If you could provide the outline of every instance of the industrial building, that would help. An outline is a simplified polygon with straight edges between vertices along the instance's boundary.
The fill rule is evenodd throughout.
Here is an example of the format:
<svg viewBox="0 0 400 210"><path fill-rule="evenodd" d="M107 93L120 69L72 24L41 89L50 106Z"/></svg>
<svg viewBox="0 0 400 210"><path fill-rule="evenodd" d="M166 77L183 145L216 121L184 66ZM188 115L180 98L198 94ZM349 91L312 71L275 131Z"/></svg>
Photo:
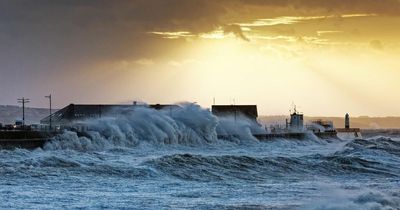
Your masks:
<svg viewBox="0 0 400 210"><path fill-rule="evenodd" d="M256 105L213 105L212 108L212 114L219 117L234 116L235 118L238 117L243 116L252 120L257 121L258 114L257 107Z"/></svg>
<svg viewBox="0 0 400 210"><path fill-rule="evenodd" d="M139 105L135 103L132 105L115 105L93 104L70 104L56 112L51 115L51 124L55 126L67 125L73 122L96 118L100 118L103 116L118 115L131 112L134 108L141 107L146 107L155 109L160 110L166 108L178 108L178 105L168 105L170 104L165 105L161 104L145 105ZM50 124L50 115L39 122L46 125Z"/></svg>

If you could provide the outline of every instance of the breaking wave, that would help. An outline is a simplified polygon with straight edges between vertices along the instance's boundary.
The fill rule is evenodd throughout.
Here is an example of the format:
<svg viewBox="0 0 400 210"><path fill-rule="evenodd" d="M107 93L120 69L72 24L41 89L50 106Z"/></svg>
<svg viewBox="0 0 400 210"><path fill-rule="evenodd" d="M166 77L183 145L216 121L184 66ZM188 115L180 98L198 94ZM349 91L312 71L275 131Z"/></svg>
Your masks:
<svg viewBox="0 0 400 210"><path fill-rule="evenodd" d="M400 156L400 141L392 139L388 137L376 137L378 138L362 139L357 139L350 142L346 145L346 153L357 153L357 151L360 155L362 152L387 153L398 156Z"/></svg>
<svg viewBox="0 0 400 210"><path fill-rule="evenodd" d="M60 152L61 151L54 152L38 151L30 151L18 149L13 151L1 150L0 153L0 174L3 178L8 177L23 178L42 177L55 175L60 177L60 173L67 173L74 176L83 174L88 175L109 177L107 178L116 177L143 179L158 176L156 171L150 168L136 165L131 166L123 164L116 164L107 160L107 154L87 153L82 153L70 151Z"/></svg>
<svg viewBox="0 0 400 210"><path fill-rule="evenodd" d="M299 148L311 145L320 144L322 149L325 145L335 145L334 141L317 140L311 137L302 141L279 139L277 144L270 142L263 143L256 141L251 134L261 132L260 127L247 120L239 120L226 117L219 120L208 111L195 104L183 104L177 109L157 110L145 108L138 108L121 116L104 118L85 122L89 130L83 134L71 131L66 131L45 145L44 149L49 151L64 150L72 150L85 152L92 151L105 151L118 152L127 148L140 150L147 146L159 149L163 146L174 145L197 147L208 145L216 151L221 150L221 154L186 153L181 150L161 155L154 159L144 161L141 165L151 171L146 172L146 176L155 172L183 180L208 182L234 179L244 181L254 182L277 178L303 179L305 177L313 177L324 176L328 177L341 176L356 176L363 175L371 177L398 177L400 173L400 165L397 161L400 155L400 141L387 137L378 136L373 138L352 140L338 145L340 147L329 153L314 152L310 154L302 154L295 151ZM89 169L77 163L53 157L34 164L42 166L77 167ZM217 132L226 134L238 132L239 129L241 132L237 139L233 141L229 140L229 149L249 151L239 154L229 154L226 150L224 140L217 139ZM108 168L103 169L96 167L100 174L108 171L124 174L126 169L116 168ZM271 150L280 150L276 154ZM288 153L295 153L298 155L288 155Z"/></svg>
<svg viewBox="0 0 400 210"><path fill-rule="evenodd" d="M203 148L195 149L190 153L181 153L186 148L181 148L176 151L168 151L168 147L161 148L158 154L155 147L143 147L128 149L114 147L104 152L88 151L69 151L49 150L47 152L39 150L31 152L22 149L14 151L1 150L0 156L4 157L9 156L13 157L13 161L4 162L0 160L0 168L5 172L7 168L18 168L22 170L32 168L65 168L82 170L102 174L116 175L139 174L144 173L146 177L156 172L180 179L196 181L213 181L234 179L244 181L254 182L277 178L284 179L288 177L295 178L325 176L329 177L338 176L364 175L374 177L398 177L400 173L400 164L397 160L400 156L400 142L385 138L363 140L352 140L330 153L323 154L319 153L312 154L284 155L278 152L275 156L270 149L281 150L288 149L288 144L293 144L294 149L308 148L310 145L298 145L293 140L287 141L282 145L270 143L259 143L253 146L245 145L238 145L225 148L217 148L222 145L214 145L210 151L205 153L199 151ZM123 155L136 155L135 150L146 150L155 154L159 157L141 162L139 168L146 170L137 173L138 167L129 167L104 164L104 155L108 154ZM239 154L228 154L231 149L239 150ZM83 144L79 144L79 148L84 149ZM72 136L77 134L65 133ZM254 150L262 147L260 151ZM166 151L167 155L163 155Z"/></svg>
<svg viewBox="0 0 400 210"><path fill-rule="evenodd" d="M113 117L106 117L99 119L83 122L88 126L88 130L82 134L71 131L66 131L62 134L55 137L55 140L45 145L45 149L65 149L88 150L100 150L115 147L134 147L143 142L149 143L154 145L171 144L193 145L200 144L208 144L217 141L216 127L218 123L217 118L208 111L195 104L182 104L179 108L169 109L159 111L154 109L138 107L131 111L125 112L125 114Z"/></svg>
<svg viewBox="0 0 400 210"><path fill-rule="evenodd" d="M384 193L371 190L363 189L357 190L350 193L342 189L339 189L335 187L328 187L330 197L323 199L314 201L298 209L304 209L327 210L349 210L347 209L356 210L394 210L400 208L400 199L398 193Z"/></svg>
<svg viewBox="0 0 400 210"><path fill-rule="evenodd" d="M113 199L100 199L111 203L115 200L114 206L102 203L106 207L114 208L127 207L120 203L135 202L132 206L147 205L157 199L158 205L149 208L172 208L190 204L187 208L202 209L392 209L400 209L400 193L399 189L400 171L400 142L396 131L385 132L369 133L366 138L348 141L318 139L311 135L303 140L278 139L273 141L259 142L250 134L263 132L260 126L251 121L228 118L217 119L209 111L194 104L181 104L179 109L156 110L144 108L139 108L116 117L104 117L100 119L83 122L88 128L85 132L67 131L57 136L42 149L31 151L22 149L10 150L0 150L0 185L9 187L28 182L38 183L35 187L49 189L66 188L76 193L76 200L87 195L85 191L75 191L74 187L89 188L96 193L106 190ZM237 138L227 140L219 139L216 133L235 134ZM59 202L46 193L47 199L41 198L43 202L47 201ZM325 183L336 183L332 186L326 186ZM20 201L26 201L26 197L22 196ZM11 205L6 203L0 207L7 207ZM131 193L137 193L133 200ZM13 189L18 192L26 189ZM119 202L124 195L126 200Z"/></svg>
<svg viewBox="0 0 400 210"><path fill-rule="evenodd" d="M305 176L314 177L323 176L358 175L363 174L371 176L386 177L398 177L400 172L400 168L394 169L389 165L356 157L335 155L327 156L318 155L298 157L264 157L264 158L245 156L207 156L187 154L174 154L176 155L166 156L147 162L152 166L168 175L182 179L196 181L211 181L236 179L254 182L275 178L284 179L288 177L292 178L301 178Z"/></svg>
<svg viewBox="0 0 400 210"><path fill-rule="evenodd" d="M142 143L148 143L154 145L199 145L214 144L219 141L217 137L217 130L219 134L233 134L236 136L228 140L239 144L248 141L256 141L252 134L265 132L258 124L240 116L235 118L225 117L218 119L208 110L202 108L198 105L194 104L182 104L178 107L158 110L142 107L138 107L133 110L125 110L123 115L110 116L77 123L87 125L87 131L83 132L65 131L43 147L48 150L63 149L72 149L82 151L88 151L109 149L113 147L135 147Z"/></svg>

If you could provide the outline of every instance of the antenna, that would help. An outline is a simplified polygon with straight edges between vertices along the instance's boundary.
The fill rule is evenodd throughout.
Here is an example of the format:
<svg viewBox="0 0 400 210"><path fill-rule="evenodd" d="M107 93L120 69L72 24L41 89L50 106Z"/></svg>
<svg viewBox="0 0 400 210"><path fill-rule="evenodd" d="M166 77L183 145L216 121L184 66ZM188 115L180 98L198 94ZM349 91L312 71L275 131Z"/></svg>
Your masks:
<svg viewBox="0 0 400 210"><path fill-rule="evenodd" d="M29 103L30 101L30 99L22 97L23 98L17 99L18 104L19 103L22 103L23 113L23 127L25 127L25 103Z"/></svg>
<svg viewBox="0 0 400 210"><path fill-rule="evenodd" d="M291 109L289 110L291 115L292 114L292 110L293 108L293 113L296 114L297 113L297 109L296 105L292 100Z"/></svg>

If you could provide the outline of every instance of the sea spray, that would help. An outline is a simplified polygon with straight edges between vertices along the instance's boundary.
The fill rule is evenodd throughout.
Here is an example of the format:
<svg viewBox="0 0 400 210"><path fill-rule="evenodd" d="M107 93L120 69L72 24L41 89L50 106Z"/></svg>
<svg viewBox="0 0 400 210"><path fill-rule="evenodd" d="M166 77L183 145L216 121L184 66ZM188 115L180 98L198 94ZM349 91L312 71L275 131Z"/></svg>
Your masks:
<svg viewBox="0 0 400 210"><path fill-rule="evenodd" d="M137 145L141 142L148 142L155 145L160 144L179 144L188 145L212 143L217 140L216 128L218 124L218 119L208 111L195 104L182 104L179 106L159 110L143 107L138 107L128 110L114 110L113 116L107 115L99 119L94 119L78 122L88 127L83 135L73 131L66 131L62 134L55 137L53 141L45 145L45 149L63 149L92 150L97 150L116 146L121 147L133 147ZM124 113L122 114L114 114L116 113Z"/></svg>
<svg viewBox="0 0 400 210"><path fill-rule="evenodd" d="M124 134L131 125L124 127L126 123L116 126L114 121L104 118L111 130L103 129L91 130L92 133L83 135L78 132L65 132L61 138L74 140L76 145L67 145L66 140L64 149L40 149L32 151L18 149L0 151L0 209L60 209L64 208L81 209L90 205L94 208L120 209L138 207L145 209L173 208L196 209L238 209L242 208L261 209L399 209L400 169L399 142L388 137L381 137L348 141L317 141L306 139L299 141L286 139L248 144L241 142L219 140L211 141L203 140L191 144L144 140L137 134L134 140L120 141L120 137L114 137ZM162 115L171 116L168 109ZM137 133L135 126L132 132ZM175 118L169 117L174 122ZM201 133L198 129L195 133Z"/></svg>
<svg viewBox="0 0 400 210"><path fill-rule="evenodd" d="M311 133L301 140L287 139L277 139L273 141L260 142L254 139L252 135L264 131L258 123L237 116L216 118L209 111L194 104L182 104L177 107L158 110L140 107L134 109L120 110L112 116L105 114L100 118L77 123L87 126L86 132L66 131L56 137L41 150L27 151L29 150L0 151L0 194L2 198L0 208L49 208L85 208L88 202L93 201L93 208L121 209L139 206L144 209L174 208L197 209L234 209L238 208L277 209L399 209L400 169L400 144L398 140L380 134L376 137L346 141L318 139ZM235 140L218 138L219 133L234 136ZM335 187L326 189L327 183Z"/></svg>
<svg viewBox="0 0 400 210"><path fill-rule="evenodd" d="M217 129L217 133L221 136L229 136L228 140L233 140L238 143L243 142L243 140L258 141L253 135L256 134L265 134L266 130L257 122L244 116L239 113L234 116L223 116L219 118Z"/></svg>
<svg viewBox="0 0 400 210"><path fill-rule="evenodd" d="M310 209L321 210L364 210L368 209L373 210L379 209L386 210L392 210L399 209L400 205L400 199L397 193L387 192L389 193L384 193L374 190L362 188L350 189L346 189L346 187L339 183L333 183L327 184L322 182L318 187L320 194L318 199L314 199L309 202L305 205L297 209L302 209L306 210Z"/></svg>
<svg viewBox="0 0 400 210"><path fill-rule="evenodd" d="M160 110L140 106L129 109L115 109L108 113L103 114L103 117L98 119L89 119L84 121L76 122L86 127L85 132L76 132L71 130L67 130L57 136L50 142L45 145L44 149L72 149L84 151L108 149L114 147L134 147L141 143L146 142L155 145L165 144L194 145L212 144L218 141L218 135L231 137L226 139L238 143L245 141L258 141L252 134L264 134L266 131L255 121L240 115L234 118L229 116L217 118L207 109L201 108L198 104L185 103L175 106L167 107Z"/></svg>

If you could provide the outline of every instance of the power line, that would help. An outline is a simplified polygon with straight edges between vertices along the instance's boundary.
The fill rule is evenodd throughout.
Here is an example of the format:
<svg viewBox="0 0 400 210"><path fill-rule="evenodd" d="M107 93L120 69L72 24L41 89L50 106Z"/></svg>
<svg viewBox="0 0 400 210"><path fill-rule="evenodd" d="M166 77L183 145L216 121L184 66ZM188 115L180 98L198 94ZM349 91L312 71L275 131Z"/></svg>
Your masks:
<svg viewBox="0 0 400 210"><path fill-rule="evenodd" d="M44 97L49 99L49 115L50 113L49 118L49 126L51 131L52 127L52 96L51 94L47 96Z"/></svg>
<svg viewBox="0 0 400 210"><path fill-rule="evenodd" d="M30 99L22 97L23 98L17 99L17 100L18 103L22 103L23 113L23 129L25 126L25 104L30 102Z"/></svg>

